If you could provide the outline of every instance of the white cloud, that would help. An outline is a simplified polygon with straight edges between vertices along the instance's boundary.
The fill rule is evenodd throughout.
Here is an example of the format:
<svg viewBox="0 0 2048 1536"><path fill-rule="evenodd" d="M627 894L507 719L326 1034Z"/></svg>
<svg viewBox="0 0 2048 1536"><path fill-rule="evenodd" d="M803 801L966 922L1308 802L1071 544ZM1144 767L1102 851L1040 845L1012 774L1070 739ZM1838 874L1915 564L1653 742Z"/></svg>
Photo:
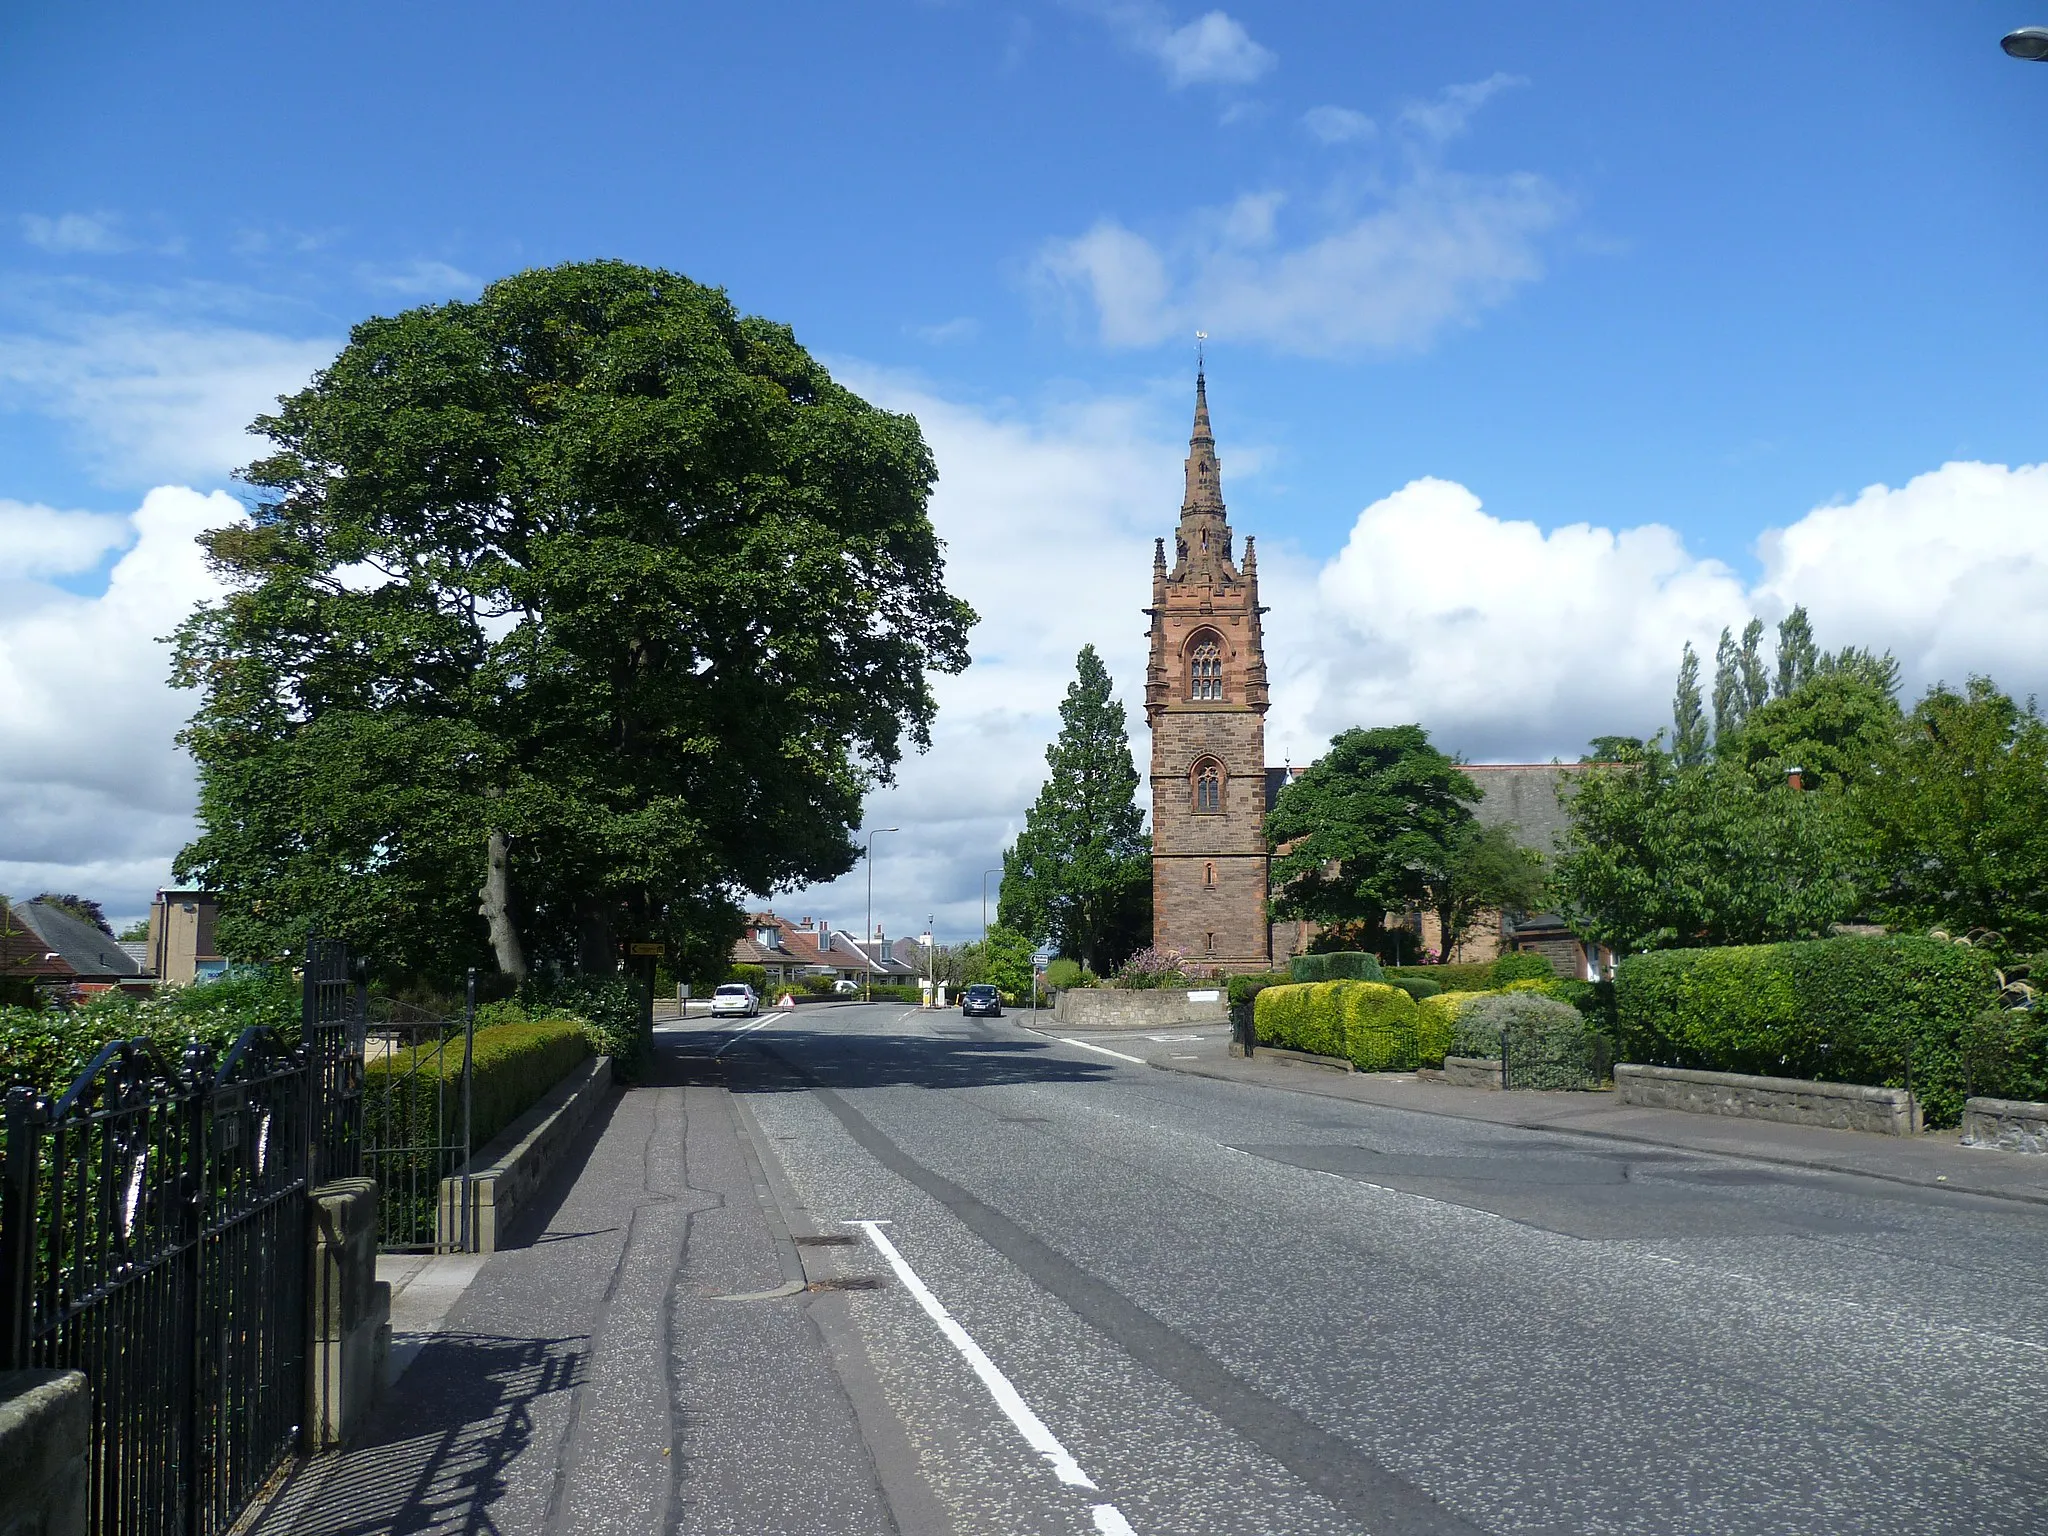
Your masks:
<svg viewBox="0 0 2048 1536"><path fill-rule="evenodd" d="M1472 118L1487 101L1503 90L1529 84L1526 78L1498 72L1485 80L1446 87L1430 102L1411 102L1402 109L1399 120L1403 126L1413 130L1432 144L1440 145L1463 134Z"/></svg>
<svg viewBox="0 0 2048 1536"><path fill-rule="evenodd" d="M122 522L132 545L113 567L105 593L89 598L30 582L0 587L0 765L0 891L76 890L103 900L111 912L139 913L154 886L168 878L171 858L191 833L195 788L190 764L173 739L196 701L168 687L168 648L162 641L199 600L219 594L194 537L243 515L239 504L226 495L161 486ZM107 531L97 523L69 559Z"/></svg>
<svg viewBox="0 0 2048 1536"><path fill-rule="evenodd" d="M941 323L906 327L908 333L929 344L942 345L971 341L980 334L981 322L974 317L962 316Z"/></svg>
<svg viewBox="0 0 2048 1536"><path fill-rule="evenodd" d="M21 220L24 238L30 244L52 254L115 254L132 249L132 243L120 232L118 216L110 214L65 213L55 216L24 214Z"/></svg>
<svg viewBox="0 0 2048 1536"><path fill-rule="evenodd" d="M1688 639L1709 661L1719 630L1807 606L1822 644L1892 649L1901 662L1908 702L1929 684L1985 672L2017 695L2048 689L2048 468L1951 463L1895 489L1876 485L1846 505L1820 507L1758 539L1759 577L1748 584L1723 563L1690 555L1676 532L1652 522L1619 531L1579 524L1549 529L1492 516L1465 486L1425 478L1365 508L1337 558L1274 599L1275 747L1302 761L1346 725L1422 721L1441 742L1483 760L1573 758L1596 733L1646 734L1668 724L1678 657Z"/></svg>
<svg viewBox="0 0 2048 1536"><path fill-rule="evenodd" d="M77 433L79 449L107 478L126 482L217 481L261 451L261 444L245 430L257 414L273 409L279 395L298 390L336 354L338 343L221 326L184 325L144 315L72 319L53 332L0 334L0 405L34 410L68 423Z"/></svg>
<svg viewBox="0 0 2048 1536"><path fill-rule="evenodd" d="M1370 139L1376 134L1377 128L1372 118L1357 110L1331 105L1313 107L1303 115L1302 122L1307 131L1322 143L1335 144Z"/></svg>
<svg viewBox="0 0 2048 1536"><path fill-rule="evenodd" d="M473 294L481 289L482 279L440 260L415 259L407 262L388 265L363 264L357 268L357 275L367 286L406 297L445 297L457 294Z"/></svg>
<svg viewBox="0 0 2048 1536"><path fill-rule="evenodd" d="M1253 40L1242 25L1221 10L1212 11L1162 36L1155 49L1175 86L1206 82L1240 84L1256 80L1272 68L1276 56Z"/></svg>
<svg viewBox="0 0 2048 1536"><path fill-rule="evenodd" d="M119 515L61 510L0 497L0 550L5 552L0 581L81 573L93 569L107 553L127 543L133 532L128 518Z"/></svg>
<svg viewBox="0 0 2048 1536"><path fill-rule="evenodd" d="M1275 54L1255 41L1242 24L1222 10L1213 10L1176 27L1167 8L1150 0L1070 0L1077 8L1096 14L1122 36L1127 45L1156 59L1175 88L1198 84L1247 84L1265 75L1277 61Z"/></svg>
<svg viewBox="0 0 2048 1536"><path fill-rule="evenodd" d="M1040 292L1093 307L1101 340L1111 347L1150 346L1195 328L1301 355L1339 356L1426 348L1447 328L1470 323L1543 274L1538 240L1566 216L1569 201L1552 183L1535 174L1478 177L1429 171L1401 185L1381 207L1290 245L1276 239L1277 193L1259 193L1196 219L1182 238L1164 248L1112 219L1071 240L1053 242L1043 249L1032 273ZM1261 211L1264 221L1244 219L1247 207Z"/></svg>

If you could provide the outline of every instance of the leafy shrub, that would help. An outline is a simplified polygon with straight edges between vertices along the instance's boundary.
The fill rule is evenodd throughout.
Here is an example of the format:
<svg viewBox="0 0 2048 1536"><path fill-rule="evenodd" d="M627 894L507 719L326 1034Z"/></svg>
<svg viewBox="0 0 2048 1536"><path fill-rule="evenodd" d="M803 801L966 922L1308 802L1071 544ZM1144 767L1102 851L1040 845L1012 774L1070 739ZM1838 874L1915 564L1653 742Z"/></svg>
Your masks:
<svg viewBox="0 0 2048 1536"><path fill-rule="evenodd" d="M1555 980L1556 973L1550 960L1543 955L1530 952L1509 952L1498 957L1488 968L1488 983L1497 989L1511 982L1530 980Z"/></svg>
<svg viewBox="0 0 2048 1536"><path fill-rule="evenodd" d="M1430 980L1448 991L1478 991L1490 989L1493 985L1490 978L1492 966L1491 962L1477 963L1456 963L1422 966L1387 967L1385 973L1388 980L1411 978Z"/></svg>
<svg viewBox="0 0 2048 1536"><path fill-rule="evenodd" d="M628 976L616 975L607 977L573 976L550 982L530 982L521 1000L529 1013L569 1014L586 1024L592 1050L611 1058L614 1075L623 1082L639 1081L651 1060L652 1042L643 1027L642 1004L638 988Z"/></svg>
<svg viewBox="0 0 2048 1536"><path fill-rule="evenodd" d="M802 977L800 983L802 990L809 995L818 996L830 995L835 991L836 977L816 974Z"/></svg>
<svg viewBox="0 0 2048 1536"><path fill-rule="evenodd" d="M1505 991L1476 998L1460 1010L1454 1029L1452 1054L1492 1058L1501 1055L1503 1038L1515 1064L1514 1079L1531 1086L1578 1086L1592 1061L1597 1036L1582 1013L1565 1002L1533 992Z"/></svg>
<svg viewBox="0 0 2048 1536"><path fill-rule="evenodd" d="M1444 989L1440 983L1432 979L1417 977L1390 977L1388 979L1389 984L1399 987L1418 1002L1424 999L1441 993Z"/></svg>
<svg viewBox="0 0 2048 1536"><path fill-rule="evenodd" d="M527 1010L515 999L504 999L480 1005L476 1010L475 1023L478 1030L513 1024L530 1022Z"/></svg>
<svg viewBox="0 0 2048 1536"><path fill-rule="evenodd" d="M742 964L730 966L725 982L732 984L742 984L750 986L758 996L764 994L767 988L766 970L764 966Z"/></svg>
<svg viewBox="0 0 2048 1536"><path fill-rule="evenodd" d="M878 983L872 985L871 992L874 1000L883 1001L895 1001L915 1004L921 1002L922 996L919 989L911 986Z"/></svg>
<svg viewBox="0 0 2048 1536"><path fill-rule="evenodd" d="M1055 991L1086 987L1093 984L1094 978L1076 961L1062 957L1050 960L1045 973L1045 983L1048 988Z"/></svg>
<svg viewBox="0 0 2048 1536"><path fill-rule="evenodd" d="M73 1007L0 1007L0 1087L26 1085L49 1097L64 1092L102 1047L118 1039L149 1038L172 1063L194 1042L220 1052L232 1045L246 1027L267 1026L287 1045L298 1042L302 1019L300 988L287 969L247 968L220 979L178 988L162 987L146 996L111 991L98 994Z"/></svg>
<svg viewBox="0 0 2048 1536"><path fill-rule="evenodd" d="M1116 973L1112 984L1119 988L1137 990L1174 988L1186 985L1189 980L1182 951L1169 947L1147 946L1136 951L1126 959Z"/></svg>
<svg viewBox="0 0 2048 1536"><path fill-rule="evenodd" d="M1384 983L1337 980L1313 983L1287 983L1262 987L1251 998L1260 1042L1312 1054L1348 1059L1363 1070L1410 1070L1416 1065L1418 1031L1416 1004L1403 990Z"/></svg>
<svg viewBox="0 0 2048 1536"><path fill-rule="evenodd" d="M1229 1016L1234 1034L1241 1037L1250 1029L1255 1031L1254 1021L1255 999L1267 987L1289 984L1290 978L1286 973L1270 972L1230 976L1225 983Z"/></svg>
<svg viewBox="0 0 2048 1536"><path fill-rule="evenodd" d="M1454 1048L1456 1021L1462 1009L1474 999L1493 994L1474 991L1448 991L1418 1000L1417 1017L1417 1065L1440 1068L1446 1055L1459 1054Z"/></svg>
<svg viewBox="0 0 2048 1536"><path fill-rule="evenodd" d="M1982 953L1929 937L1884 938L1840 938L1767 945L1648 952L1623 961L1615 986L1616 1016L1625 1059L1666 1066L1900 1087L1911 1083L1929 1124L1957 1123L1966 1084L1966 1044L1973 1022L1995 1001L1996 979Z"/></svg>
<svg viewBox="0 0 2048 1536"><path fill-rule="evenodd" d="M2037 1008L1992 1008L1981 1011L1966 1026L1963 1037L1965 1093L1973 1095L2038 1102L2048 1100L2048 1010ZM2035 973L2048 979L2048 966Z"/></svg>
<svg viewBox="0 0 2048 1536"><path fill-rule="evenodd" d="M1289 974L1294 982L1303 983L1343 980L1380 981L1384 979L1384 972L1376 956L1358 951L1338 951L1326 953L1315 953L1293 957L1289 963Z"/></svg>
<svg viewBox="0 0 2048 1536"><path fill-rule="evenodd" d="M471 1148L476 1152L516 1120L592 1052L582 1020L558 1017L537 1022L504 1024L476 1030L473 1059ZM418 1063L409 1049L369 1063L365 1073L366 1112L372 1124L433 1126L436 1100L443 1093L458 1093L462 1064L461 1040L459 1034L437 1053L422 1049Z"/></svg>
<svg viewBox="0 0 2048 1536"><path fill-rule="evenodd" d="M1344 1052L1358 1069L1368 1071L1413 1071L1418 1064L1418 1023L1416 1001L1397 986L1380 982L1359 982L1342 985L1340 996L1344 1019Z"/></svg>

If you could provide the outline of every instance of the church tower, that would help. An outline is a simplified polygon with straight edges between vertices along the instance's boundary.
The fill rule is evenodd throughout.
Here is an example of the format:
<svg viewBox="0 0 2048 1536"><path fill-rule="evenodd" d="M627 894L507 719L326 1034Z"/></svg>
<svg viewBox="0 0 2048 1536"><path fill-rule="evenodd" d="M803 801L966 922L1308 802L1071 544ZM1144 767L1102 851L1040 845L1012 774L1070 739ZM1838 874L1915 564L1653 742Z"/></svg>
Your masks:
<svg viewBox="0 0 2048 1536"><path fill-rule="evenodd" d="M1170 570L1163 539L1155 545L1145 705L1151 736L1154 944L1181 950L1189 963L1239 972L1270 969L1270 930L1266 915L1268 867L1263 726L1268 698L1253 540L1247 539L1241 568L1235 564L1208 411L1204 373L1198 369L1194 423L1185 470L1185 491Z"/></svg>

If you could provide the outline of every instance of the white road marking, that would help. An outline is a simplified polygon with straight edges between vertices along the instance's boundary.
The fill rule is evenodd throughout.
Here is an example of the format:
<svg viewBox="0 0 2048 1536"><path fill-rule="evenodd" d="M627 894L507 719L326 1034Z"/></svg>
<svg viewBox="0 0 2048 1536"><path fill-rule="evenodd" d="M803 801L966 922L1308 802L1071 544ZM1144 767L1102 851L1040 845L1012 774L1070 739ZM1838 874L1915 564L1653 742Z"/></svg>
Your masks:
<svg viewBox="0 0 2048 1536"><path fill-rule="evenodd" d="M1133 1056L1104 1047L1068 1037L1056 1037L1064 1043L1093 1051L1133 1064L1149 1065L1144 1059Z"/></svg>
<svg viewBox="0 0 2048 1536"><path fill-rule="evenodd" d="M857 1220L846 1223L861 1228L889 1263L896 1276L977 1375L998 1406L1030 1446L1050 1464L1062 1484L1092 1491L1098 1488L1006 1377L920 1278L881 1229L881 1220ZM1135 1536L1135 1532L1113 1504L1103 1503L1090 1507L1096 1530L1106 1536Z"/></svg>
<svg viewBox="0 0 2048 1536"><path fill-rule="evenodd" d="M741 1038L746 1035L765 1027L774 1022L773 1016L763 1016L732 1032L728 1039L710 1054L714 1057L721 1055Z"/></svg>

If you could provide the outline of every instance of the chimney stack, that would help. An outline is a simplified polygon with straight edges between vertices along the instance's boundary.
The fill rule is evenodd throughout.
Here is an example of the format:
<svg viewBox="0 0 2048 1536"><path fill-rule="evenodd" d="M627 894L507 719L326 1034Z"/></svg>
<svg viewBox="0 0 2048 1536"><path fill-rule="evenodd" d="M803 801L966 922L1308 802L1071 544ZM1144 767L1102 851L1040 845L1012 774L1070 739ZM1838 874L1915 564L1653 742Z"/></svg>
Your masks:
<svg viewBox="0 0 2048 1536"><path fill-rule="evenodd" d="M1803 791L1803 768L1796 766L1786 769L1786 779L1789 787L1795 791Z"/></svg>

